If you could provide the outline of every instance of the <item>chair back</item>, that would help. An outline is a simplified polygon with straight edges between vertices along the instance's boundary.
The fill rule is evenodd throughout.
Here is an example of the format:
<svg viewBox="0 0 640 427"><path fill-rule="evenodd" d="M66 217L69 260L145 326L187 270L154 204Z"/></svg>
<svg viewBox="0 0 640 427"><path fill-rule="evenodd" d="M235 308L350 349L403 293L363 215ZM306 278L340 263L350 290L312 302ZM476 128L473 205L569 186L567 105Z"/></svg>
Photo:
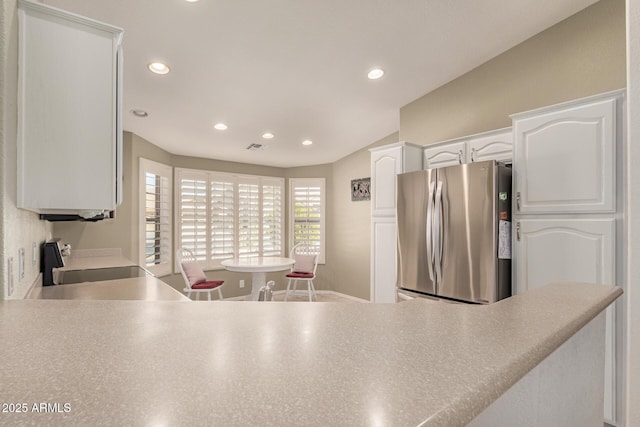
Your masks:
<svg viewBox="0 0 640 427"><path fill-rule="evenodd" d="M314 255L313 262L313 270L312 272L315 278L315 276L318 263L318 257L319 257L318 253L312 250L311 246L303 243L299 243L291 248L289 255L290 258L295 259L297 254L302 255ZM292 273L294 271L295 263L291 268Z"/></svg>
<svg viewBox="0 0 640 427"><path fill-rule="evenodd" d="M197 260L195 256L191 250L184 248L179 248L176 252L176 261L178 268L185 283L185 286L190 289L191 285L186 273L184 269L182 264L186 262L196 262Z"/></svg>

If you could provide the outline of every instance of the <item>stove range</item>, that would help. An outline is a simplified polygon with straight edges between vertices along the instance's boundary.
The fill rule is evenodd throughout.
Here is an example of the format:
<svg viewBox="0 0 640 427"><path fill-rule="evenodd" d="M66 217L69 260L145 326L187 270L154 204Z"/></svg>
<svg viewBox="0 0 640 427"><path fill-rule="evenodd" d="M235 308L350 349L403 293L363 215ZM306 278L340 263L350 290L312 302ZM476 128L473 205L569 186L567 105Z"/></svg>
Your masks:
<svg viewBox="0 0 640 427"><path fill-rule="evenodd" d="M124 266L122 267L117 267L77 270L57 271L55 277L55 284L59 285L101 281L121 279L137 277L152 276L148 271L138 266Z"/></svg>

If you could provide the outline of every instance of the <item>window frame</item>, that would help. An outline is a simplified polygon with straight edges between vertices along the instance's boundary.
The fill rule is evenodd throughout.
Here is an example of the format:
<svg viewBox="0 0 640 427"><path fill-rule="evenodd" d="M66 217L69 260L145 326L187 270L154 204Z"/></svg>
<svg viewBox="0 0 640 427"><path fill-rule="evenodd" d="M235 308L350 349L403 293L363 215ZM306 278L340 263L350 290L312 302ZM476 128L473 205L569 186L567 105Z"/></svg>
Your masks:
<svg viewBox="0 0 640 427"><path fill-rule="evenodd" d="M173 218L173 167L141 157L139 159L139 178L138 195L139 203L138 220L139 222L138 261L141 266L156 276L161 276L170 274L174 271L173 264ZM146 174L151 173L168 179L167 189L168 193L166 203L168 204L167 215L168 232L160 239L166 243L166 251L168 259L160 264L149 266L146 265Z"/></svg>
<svg viewBox="0 0 640 427"><path fill-rule="evenodd" d="M291 249L294 245L295 234L294 229L295 225L294 212L294 188L299 187L320 186L320 252L318 258L318 264L325 264L326 242L326 199L326 178L289 178L289 183L288 187L289 193L289 222L288 227L289 239L289 246Z"/></svg>
<svg viewBox="0 0 640 427"><path fill-rule="evenodd" d="M182 219L181 207L182 203L181 182L186 177L191 179L206 180L206 203L207 207L206 224L206 259L199 261L204 270L216 270L225 269L220 263L225 259L236 258L240 256L239 218L240 214L239 207L240 201L239 184L258 184L259 223L258 228L259 247L257 256L264 256L264 237L263 233L264 221L263 208L264 210L263 189L264 185L272 185L280 188L280 218L279 222L280 234L280 254L270 256L284 256L285 250L285 211L286 207L285 190L285 179L281 177L264 176L185 168L174 168L175 173L174 188L174 238L177 246L181 245ZM212 259L212 242L211 207L212 203L211 190L211 182L216 180L233 182L233 209L234 213L233 228L233 256L229 258Z"/></svg>

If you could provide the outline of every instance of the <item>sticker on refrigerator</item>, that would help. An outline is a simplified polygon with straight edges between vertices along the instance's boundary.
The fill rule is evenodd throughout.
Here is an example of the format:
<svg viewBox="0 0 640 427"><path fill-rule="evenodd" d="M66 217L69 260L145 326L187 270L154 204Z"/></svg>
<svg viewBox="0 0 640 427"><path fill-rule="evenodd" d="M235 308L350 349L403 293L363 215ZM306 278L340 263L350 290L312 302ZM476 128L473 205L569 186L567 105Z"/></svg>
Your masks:
<svg viewBox="0 0 640 427"><path fill-rule="evenodd" d="M511 259L512 255L511 246L511 222L509 221L500 220L499 223L498 248L498 259Z"/></svg>

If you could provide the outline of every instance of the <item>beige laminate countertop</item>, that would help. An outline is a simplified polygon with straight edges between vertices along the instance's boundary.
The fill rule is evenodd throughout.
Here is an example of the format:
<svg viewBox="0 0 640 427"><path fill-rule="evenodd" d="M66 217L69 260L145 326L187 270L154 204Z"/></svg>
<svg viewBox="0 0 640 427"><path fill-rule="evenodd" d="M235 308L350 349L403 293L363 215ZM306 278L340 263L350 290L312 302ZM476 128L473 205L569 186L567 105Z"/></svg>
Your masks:
<svg viewBox="0 0 640 427"><path fill-rule="evenodd" d="M146 276L112 280L72 284L36 287L30 294L29 298L44 299L102 300L117 300L176 301L190 301L190 299L160 280L152 276Z"/></svg>
<svg viewBox="0 0 640 427"><path fill-rule="evenodd" d="M0 413L0 425L32 424L101 425L296 425L447 426L463 426L623 293L618 287L568 283L550 285L488 306L438 304L417 300L394 304L215 302L21 300L0 302L0 397L3 402L26 403L30 411L34 403L58 403L59 413Z"/></svg>

